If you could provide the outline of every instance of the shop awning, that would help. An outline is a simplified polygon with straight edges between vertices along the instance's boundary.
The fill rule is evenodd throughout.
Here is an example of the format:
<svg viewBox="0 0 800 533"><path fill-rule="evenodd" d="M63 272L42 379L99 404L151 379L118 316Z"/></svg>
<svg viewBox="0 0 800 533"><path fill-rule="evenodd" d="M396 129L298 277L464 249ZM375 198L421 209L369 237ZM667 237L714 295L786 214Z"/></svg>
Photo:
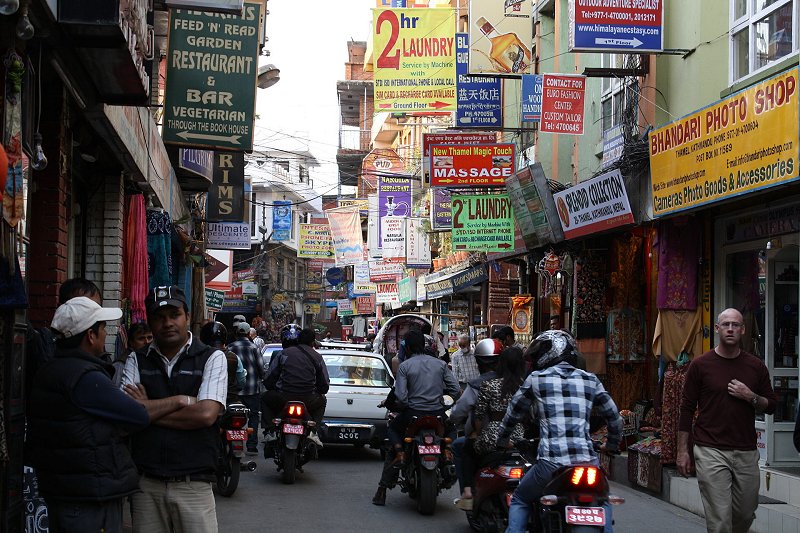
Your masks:
<svg viewBox="0 0 800 533"><path fill-rule="evenodd" d="M472 286L485 281L488 279L488 273L486 265L479 265L460 271L444 274L435 278L435 274L427 276L425 282L425 287L428 299L434 299L453 294Z"/></svg>

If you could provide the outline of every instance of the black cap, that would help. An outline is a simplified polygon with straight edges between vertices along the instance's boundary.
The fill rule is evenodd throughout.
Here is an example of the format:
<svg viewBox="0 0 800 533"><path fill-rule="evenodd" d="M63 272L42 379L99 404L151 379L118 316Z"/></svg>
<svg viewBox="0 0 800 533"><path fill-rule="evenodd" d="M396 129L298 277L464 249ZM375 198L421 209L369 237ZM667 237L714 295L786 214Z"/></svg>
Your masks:
<svg viewBox="0 0 800 533"><path fill-rule="evenodd" d="M172 286L157 286L150 290L145 300L145 305L148 313L151 313L165 306L181 307L188 311L188 306L186 301L185 292L179 287L174 285Z"/></svg>

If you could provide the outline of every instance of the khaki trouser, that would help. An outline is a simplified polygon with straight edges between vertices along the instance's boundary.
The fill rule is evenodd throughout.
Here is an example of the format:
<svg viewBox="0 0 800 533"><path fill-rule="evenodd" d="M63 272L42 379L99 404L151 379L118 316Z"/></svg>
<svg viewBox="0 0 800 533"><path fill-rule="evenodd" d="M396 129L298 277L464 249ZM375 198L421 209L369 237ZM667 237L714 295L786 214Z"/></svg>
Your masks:
<svg viewBox="0 0 800 533"><path fill-rule="evenodd" d="M725 450L695 445L694 450L699 487L705 512L708 533L747 533L754 519L758 503L760 480L758 451Z"/></svg>
<svg viewBox="0 0 800 533"><path fill-rule="evenodd" d="M140 487L143 492L132 494L132 524L134 533L218 533L215 501L210 482L197 481L181 482L172 481L167 482L141 476Z"/></svg>

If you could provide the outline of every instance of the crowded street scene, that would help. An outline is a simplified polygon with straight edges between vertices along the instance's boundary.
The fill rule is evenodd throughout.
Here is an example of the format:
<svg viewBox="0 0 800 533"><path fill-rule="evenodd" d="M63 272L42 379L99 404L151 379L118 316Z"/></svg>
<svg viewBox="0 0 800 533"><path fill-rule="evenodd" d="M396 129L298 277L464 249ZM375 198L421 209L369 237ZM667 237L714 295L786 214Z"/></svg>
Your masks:
<svg viewBox="0 0 800 533"><path fill-rule="evenodd" d="M280 0L0 0L0 533L233 533L237 531L511 533L800 533L800 0L355 0L299 3Z"/></svg>

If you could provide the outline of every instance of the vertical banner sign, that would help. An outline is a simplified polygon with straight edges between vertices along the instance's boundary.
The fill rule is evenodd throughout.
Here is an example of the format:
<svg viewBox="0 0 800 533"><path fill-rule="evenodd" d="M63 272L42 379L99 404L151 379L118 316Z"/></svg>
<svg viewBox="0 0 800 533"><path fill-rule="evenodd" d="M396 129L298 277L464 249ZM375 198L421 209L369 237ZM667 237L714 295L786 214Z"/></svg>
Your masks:
<svg viewBox="0 0 800 533"><path fill-rule="evenodd" d="M317 291L322 289L322 274L323 262L319 259L311 259L306 262L306 278L305 291Z"/></svg>
<svg viewBox="0 0 800 533"><path fill-rule="evenodd" d="M286 241L291 240L292 222L292 201L277 200L273 202L273 232L271 241Z"/></svg>
<svg viewBox="0 0 800 533"><path fill-rule="evenodd" d="M383 236L382 227L384 218L388 216L395 216L406 217L411 215L412 203L412 184L411 180L405 177L401 178L397 178L386 176L378 176L378 196L379 208L378 231L379 235Z"/></svg>
<svg viewBox="0 0 800 533"><path fill-rule="evenodd" d="M515 152L515 145L511 143L498 143L489 145L456 146L452 145L431 145L431 161L430 184L434 187L487 186L504 185L506 178L514 174Z"/></svg>
<svg viewBox="0 0 800 533"><path fill-rule="evenodd" d="M500 79L495 77L468 76L469 54L468 33L456 33L456 55L457 97L456 126L464 128L494 126L502 125L502 83Z"/></svg>
<svg viewBox="0 0 800 533"><path fill-rule="evenodd" d="M451 198L451 194L448 189L440 188L432 188L430 192L432 197L431 204L431 225L433 230L447 230L451 229L452 225Z"/></svg>
<svg viewBox="0 0 800 533"><path fill-rule="evenodd" d="M349 208L337 208L324 211L328 217L335 256L336 266L354 265L364 260L364 246L358 207Z"/></svg>
<svg viewBox="0 0 800 533"><path fill-rule="evenodd" d="M244 222L244 187L245 183L244 168L244 152L215 152L214 159L213 180L208 194L207 219L211 221Z"/></svg>
<svg viewBox="0 0 800 533"><path fill-rule="evenodd" d="M407 228L406 235L406 266L410 268L430 269L431 265L430 241L429 236L424 227L422 218L408 218L406 221Z"/></svg>
<svg viewBox="0 0 800 533"><path fill-rule="evenodd" d="M604 131L603 136L603 155L601 168L605 169L617 162L621 158L624 147L624 134L621 124Z"/></svg>
<svg viewBox="0 0 800 533"><path fill-rule="evenodd" d="M382 218L382 249L384 261L395 263L404 263L406 259L406 217L391 216Z"/></svg>
<svg viewBox="0 0 800 533"><path fill-rule="evenodd" d="M514 247L514 212L507 193L497 195L452 195L452 245L454 250L508 251Z"/></svg>
<svg viewBox="0 0 800 533"><path fill-rule="evenodd" d="M374 99L376 112L450 111L456 111L455 24L455 9L429 9L373 9L374 75L375 82Z"/></svg>
<svg viewBox="0 0 800 533"><path fill-rule="evenodd" d="M469 0L469 41L470 45L469 60L469 73L514 76L531 73L531 44L533 40L533 25L531 19L532 11L531 4L522 0Z"/></svg>
<svg viewBox="0 0 800 533"><path fill-rule="evenodd" d="M794 68L757 84L651 132L649 136L653 207L653 214L657 217L788 183L798 179L800 170L798 159L798 69Z"/></svg>
<svg viewBox="0 0 800 533"><path fill-rule="evenodd" d="M170 9L163 136L164 143L207 148L252 151L258 50L261 35L262 11L260 3L245 3L241 16L216 14L211 12Z"/></svg>
<svg viewBox="0 0 800 533"><path fill-rule="evenodd" d="M563 75L543 74L542 116L539 131L548 133L582 135L584 131L585 76L575 75Z"/></svg>
<svg viewBox="0 0 800 533"><path fill-rule="evenodd" d="M297 256L299 258L324 259L332 259L334 256L329 225L327 224L299 224L299 238Z"/></svg>
<svg viewBox="0 0 800 533"><path fill-rule="evenodd" d="M634 223L634 218L630 206L623 178L620 170L616 169L580 183L570 188L553 195L562 228L566 238L574 238L591 234L621 226Z"/></svg>
<svg viewBox="0 0 800 533"><path fill-rule="evenodd" d="M663 14L664 0L645 0L604 2L581 0L569 0L569 51L648 53L663 51Z"/></svg>
<svg viewBox="0 0 800 533"><path fill-rule="evenodd" d="M540 122L542 111L543 78L541 74L522 75L522 93L521 97L522 101L521 120L525 122Z"/></svg>
<svg viewBox="0 0 800 533"><path fill-rule="evenodd" d="M382 257L381 244L381 236L379 230L379 225L380 219L378 205L378 194L372 194L368 196L369 213L368 211L367 238L368 256L371 260Z"/></svg>

